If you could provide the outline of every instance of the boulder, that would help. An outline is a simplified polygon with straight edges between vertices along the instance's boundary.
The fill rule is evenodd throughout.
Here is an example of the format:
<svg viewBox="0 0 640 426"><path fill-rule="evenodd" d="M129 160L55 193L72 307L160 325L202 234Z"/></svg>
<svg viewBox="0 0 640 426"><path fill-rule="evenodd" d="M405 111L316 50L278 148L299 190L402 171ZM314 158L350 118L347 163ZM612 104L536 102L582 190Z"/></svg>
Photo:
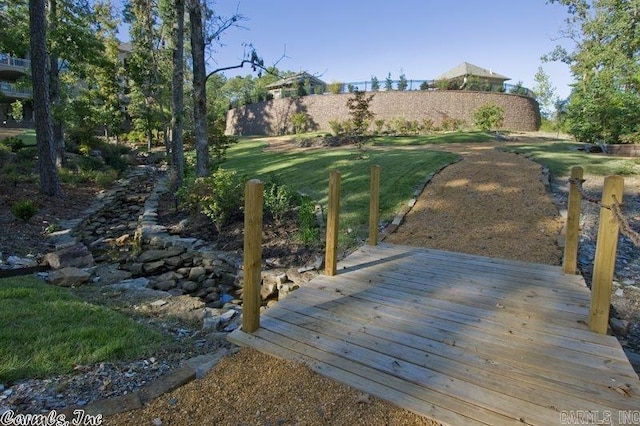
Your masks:
<svg viewBox="0 0 640 426"><path fill-rule="evenodd" d="M59 269L49 274L48 281L54 285L66 287L74 287L79 286L88 282L90 278L91 274L81 269L74 267L64 267L66 268Z"/></svg>
<svg viewBox="0 0 640 426"><path fill-rule="evenodd" d="M81 268L95 266L94 258L88 248L83 244L75 244L75 245L63 248L54 252L46 254L44 258L44 263L49 265L54 269L59 269L67 267L72 267Z"/></svg>

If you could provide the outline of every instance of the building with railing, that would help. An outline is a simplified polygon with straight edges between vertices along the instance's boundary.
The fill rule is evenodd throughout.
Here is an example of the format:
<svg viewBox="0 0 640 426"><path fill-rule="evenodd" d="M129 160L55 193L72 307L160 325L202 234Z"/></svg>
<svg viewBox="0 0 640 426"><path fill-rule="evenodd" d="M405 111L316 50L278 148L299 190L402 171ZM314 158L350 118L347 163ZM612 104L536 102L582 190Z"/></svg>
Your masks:
<svg viewBox="0 0 640 426"><path fill-rule="evenodd" d="M30 60L22 58L16 58L7 54L0 53L0 124L6 126L31 126L33 119L32 104L31 106L32 93L30 88L21 83L21 79L28 76L30 72ZM12 104L19 100L22 104L22 117L12 117Z"/></svg>

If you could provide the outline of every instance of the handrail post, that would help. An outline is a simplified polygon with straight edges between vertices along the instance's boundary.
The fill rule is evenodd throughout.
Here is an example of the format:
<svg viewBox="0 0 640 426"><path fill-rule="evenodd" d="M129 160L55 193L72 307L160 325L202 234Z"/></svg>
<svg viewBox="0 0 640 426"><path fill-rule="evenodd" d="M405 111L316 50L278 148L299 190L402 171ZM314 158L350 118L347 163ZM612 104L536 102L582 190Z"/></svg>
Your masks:
<svg viewBox="0 0 640 426"><path fill-rule="evenodd" d="M615 266L619 227L614 215L609 206L617 201L622 202L624 187L624 179L619 176L607 176L604 181L600 212L592 281L589 326L591 330L601 334L606 334L608 325L611 299L612 280Z"/></svg>
<svg viewBox="0 0 640 426"><path fill-rule="evenodd" d="M330 173L329 186L327 222L326 243L325 274L328 276L334 276L337 271L337 252L339 225L340 195L340 172L335 170Z"/></svg>
<svg viewBox="0 0 640 426"><path fill-rule="evenodd" d="M371 165L370 190L370 200L369 223L369 235L368 244L372 246L377 245L378 241L379 208L380 167L379 165Z"/></svg>
<svg viewBox="0 0 640 426"><path fill-rule="evenodd" d="M579 239L579 225L581 210L582 195L580 189L580 185L579 181L583 179L583 168L579 166L573 166L571 172L567 210L566 231L566 237L563 260L563 271L567 274L575 274L577 270L577 258Z"/></svg>
<svg viewBox="0 0 640 426"><path fill-rule="evenodd" d="M251 333L257 330L260 324L260 296L262 249L263 214L263 183L255 178L247 182L245 186L245 208L244 231L244 273L242 331Z"/></svg>

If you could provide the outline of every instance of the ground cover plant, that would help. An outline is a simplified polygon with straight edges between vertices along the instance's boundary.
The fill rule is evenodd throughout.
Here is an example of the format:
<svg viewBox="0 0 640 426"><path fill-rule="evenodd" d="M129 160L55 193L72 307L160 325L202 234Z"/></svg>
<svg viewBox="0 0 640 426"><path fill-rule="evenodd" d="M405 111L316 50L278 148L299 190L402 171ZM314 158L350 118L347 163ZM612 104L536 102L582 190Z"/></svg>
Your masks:
<svg viewBox="0 0 640 426"><path fill-rule="evenodd" d="M170 342L168 337L113 310L85 302L72 294L70 290L45 284L36 277L23 277L5 278L0 281L0 383L7 383L26 378L38 378L71 372L75 366L107 361L130 360L156 353Z"/></svg>
<svg viewBox="0 0 640 426"><path fill-rule="evenodd" d="M568 141L552 141L518 145L505 148L509 151L525 155L530 159L546 166L552 175L561 176L568 176L573 166L581 166L586 174L603 176L612 175L640 175L640 158L634 158L616 157L599 153L591 153L584 150L585 144Z"/></svg>
<svg viewBox="0 0 640 426"><path fill-rule="evenodd" d="M265 150L268 139L257 139L245 139L230 149L224 168L233 170L247 179L257 178L265 182L276 181L294 191L306 195L311 200L326 209L328 198L328 185L329 175L332 170L339 170L341 174L341 208L339 245L343 248L362 242L366 238L368 218L370 169L373 164L381 166L380 209L380 218L387 223L412 196L416 186L431 173L457 159L455 154L426 150L418 151L368 148L364 157L358 148L353 146L336 149L322 149L275 151Z"/></svg>

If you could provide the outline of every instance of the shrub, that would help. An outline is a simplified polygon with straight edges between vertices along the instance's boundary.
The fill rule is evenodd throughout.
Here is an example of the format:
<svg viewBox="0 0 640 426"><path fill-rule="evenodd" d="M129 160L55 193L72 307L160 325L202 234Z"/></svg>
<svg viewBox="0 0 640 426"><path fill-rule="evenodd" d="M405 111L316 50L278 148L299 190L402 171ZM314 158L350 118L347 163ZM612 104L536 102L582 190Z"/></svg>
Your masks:
<svg viewBox="0 0 640 426"><path fill-rule="evenodd" d="M492 104L485 104L477 109L474 115L474 123L476 127L481 130L486 131L493 129L497 129L501 127L504 119L504 109L498 105Z"/></svg>
<svg viewBox="0 0 640 426"><path fill-rule="evenodd" d="M183 198L185 206L195 212L199 212L210 218L214 224L219 233L222 229L235 214L239 213L242 206L244 192L242 186L241 180L236 172L218 168L213 174L207 177L196 178L191 184L184 187L180 190L180 194Z"/></svg>
<svg viewBox="0 0 640 426"><path fill-rule="evenodd" d="M455 131L459 130L463 128L465 124L464 120L456 118L448 117L446 117L441 121L440 126L443 131Z"/></svg>
<svg viewBox="0 0 640 426"><path fill-rule="evenodd" d="M328 84L327 89L330 93L335 94L339 94L343 92L343 83L341 82L333 82Z"/></svg>
<svg viewBox="0 0 640 426"><path fill-rule="evenodd" d="M426 133L429 133L435 130L434 122L432 119L428 118L423 118L422 123L421 130Z"/></svg>
<svg viewBox="0 0 640 426"><path fill-rule="evenodd" d="M636 131L638 132L634 132L620 135L619 138L619 143L624 144L640 144L640 131Z"/></svg>
<svg viewBox="0 0 640 426"><path fill-rule="evenodd" d="M423 91L429 90L430 86L428 81L425 81L421 83L419 88L422 92Z"/></svg>
<svg viewBox="0 0 640 426"><path fill-rule="evenodd" d="M335 136L337 136L343 133L344 132L343 123L338 120L330 120L328 123L331 129L331 133Z"/></svg>
<svg viewBox="0 0 640 426"><path fill-rule="evenodd" d="M382 133L383 129L384 129L385 121L384 119L375 119L374 122L375 129L375 133L378 134Z"/></svg>
<svg viewBox="0 0 640 426"><path fill-rule="evenodd" d="M295 197L295 193L285 186L273 182L265 184L264 197L264 205L267 212L271 214L275 221L279 223L289 211L291 211L294 204Z"/></svg>
<svg viewBox="0 0 640 426"><path fill-rule="evenodd" d="M307 129L309 124L310 118L308 114L304 112L298 112L291 115L291 123L293 127L293 132L296 134L304 133Z"/></svg>
<svg viewBox="0 0 640 426"><path fill-rule="evenodd" d="M26 222L30 220L37 212L38 208L32 200L21 200L12 205L10 210L15 217L22 220Z"/></svg>
<svg viewBox="0 0 640 426"><path fill-rule="evenodd" d="M297 212L298 226L299 224L298 237L301 242L307 246L314 246L319 243L320 235L320 229L317 222L315 212L315 204L307 197L304 196L300 198Z"/></svg>
<svg viewBox="0 0 640 426"><path fill-rule="evenodd" d="M1 141L3 145L9 147L12 152L17 152L26 146L24 142L19 138L14 136L9 137L5 138Z"/></svg>

